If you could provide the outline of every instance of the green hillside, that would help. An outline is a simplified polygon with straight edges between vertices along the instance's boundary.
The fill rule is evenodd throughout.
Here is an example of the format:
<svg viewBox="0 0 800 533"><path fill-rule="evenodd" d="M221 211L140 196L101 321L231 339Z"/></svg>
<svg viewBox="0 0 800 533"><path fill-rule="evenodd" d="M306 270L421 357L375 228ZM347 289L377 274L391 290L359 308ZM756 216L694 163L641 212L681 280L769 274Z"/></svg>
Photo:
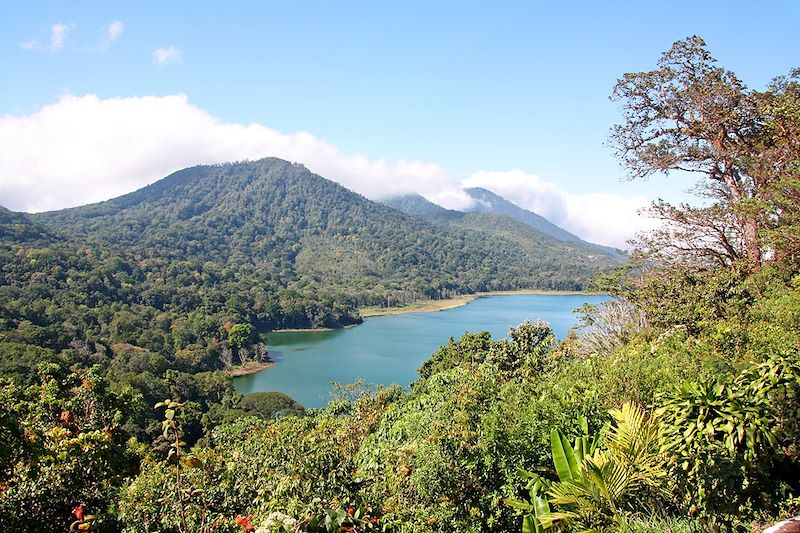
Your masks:
<svg viewBox="0 0 800 533"><path fill-rule="evenodd" d="M378 303L391 291L405 294L407 299L447 297L457 293L523 288L580 289L588 278L612 263L570 248L557 250L552 246L522 248L515 242L458 227L442 228L368 200L297 165L276 159L265 159L257 162L187 168L138 191L106 202L54 212L33 215L33 219L81 241L88 241L130 252L143 259L175 259L219 263L233 269L246 268L284 287L344 290L360 304Z"/></svg>
<svg viewBox="0 0 800 533"><path fill-rule="evenodd" d="M446 209L428 200L421 195L412 193L383 199L382 203L412 216L428 220L456 221L463 219L465 213L455 210Z"/></svg>
<svg viewBox="0 0 800 533"><path fill-rule="evenodd" d="M624 255L620 251L608 246L603 246L588 242L556 225L537 213L522 208L485 188L465 188L465 192L476 201L469 211L481 213L492 213L505 215L529 226L543 233L561 241L572 243L584 249L602 253L616 259L624 259Z"/></svg>
<svg viewBox="0 0 800 533"><path fill-rule="evenodd" d="M475 206L466 212L446 209L416 194L403 195L387 199L382 202L409 215L434 223L443 224L449 228L480 232L493 241L509 241L530 254L555 258L549 267L550 271L581 268L580 264L575 264L570 258L587 263L619 264L625 260L624 254L617 250L587 242L556 226L537 214L523 209L484 189L467 189L466 191L477 200Z"/></svg>
<svg viewBox="0 0 800 533"><path fill-rule="evenodd" d="M256 162L189 168L133 193L106 202L55 212L30 215L0 209L0 371L24 383L34 382L43 363L63 368L96 366L119 391L129 386L140 398L129 431L150 442L160 431L149 405L172 393L193 402L196 415L187 429L192 439L217 420L214 407L233 393L230 379L221 372L240 366L267 364L268 356L261 334L281 328L341 327L361 322L358 306L387 302L399 304L418 299L445 298L461 293L521 287L576 288L609 263L545 240L526 239L497 224L491 233L475 221L463 227L446 227L417 219L368 200L297 165L272 158Z"/></svg>

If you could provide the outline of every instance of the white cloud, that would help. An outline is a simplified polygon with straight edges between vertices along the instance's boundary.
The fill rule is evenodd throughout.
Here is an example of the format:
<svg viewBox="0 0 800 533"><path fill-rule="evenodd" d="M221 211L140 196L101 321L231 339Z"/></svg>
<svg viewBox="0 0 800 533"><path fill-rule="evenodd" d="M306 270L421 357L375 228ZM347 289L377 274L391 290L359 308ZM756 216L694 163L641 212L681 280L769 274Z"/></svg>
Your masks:
<svg viewBox="0 0 800 533"><path fill-rule="evenodd" d="M153 52L153 59L156 63L161 64L176 62L180 61L182 55L180 50L174 46L168 46L170 47L158 48Z"/></svg>
<svg viewBox="0 0 800 533"><path fill-rule="evenodd" d="M627 248L626 241L637 233L653 227L655 223L650 219L639 215L639 211L650 203L647 198L639 196L629 197L603 193L572 194L559 188L556 184L542 180L539 176L533 175L520 170L504 171L483 171L475 173L463 183L469 187L483 187L526 209L536 212L552 222L589 241L614 246L620 248Z"/></svg>
<svg viewBox="0 0 800 533"><path fill-rule="evenodd" d="M0 116L0 146L4 146L4 157L0 159L0 204L15 210L38 211L68 207L103 200L132 191L187 166L275 156L304 164L311 170L373 199L416 191L447 208L464 208L471 201L461 190L460 180L441 166L423 161L372 159L360 154L344 154L334 145L305 132L283 133L257 123L245 124L223 122L190 103L185 95L101 99L94 95L66 96L32 114ZM467 181L470 186L484 186L527 208L531 208L584 238L605 244L620 245L636 230L634 210L645 203L644 199L599 194L575 196L561 191L557 186L520 171L508 172L478 172Z"/></svg>
<svg viewBox="0 0 800 533"><path fill-rule="evenodd" d="M43 44L36 40L27 41L20 44L23 49L31 51L45 52L54 53L63 48L67 33L71 29L71 25L60 23L56 23L50 26L49 32L50 34L48 44Z"/></svg>
<svg viewBox="0 0 800 533"><path fill-rule="evenodd" d="M103 30L104 30L103 38L97 48L100 50L107 50L111 45L113 43L120 38L124 31L124 25L122 21L114 20L105 26Z"/></svg>

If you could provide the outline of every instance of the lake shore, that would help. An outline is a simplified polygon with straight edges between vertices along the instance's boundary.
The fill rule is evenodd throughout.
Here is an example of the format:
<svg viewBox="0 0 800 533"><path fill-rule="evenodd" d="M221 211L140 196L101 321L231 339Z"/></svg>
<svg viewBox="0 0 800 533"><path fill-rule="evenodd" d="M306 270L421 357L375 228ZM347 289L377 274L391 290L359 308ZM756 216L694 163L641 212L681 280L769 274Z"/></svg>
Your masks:
<svg viewBox="0 0 800 533"><path fill-rule="evenodd" d="M335 329L333 328L317 327L319 328L295 328L277 329L266 332L268 333L294 332L303 332L326 331L332 331ZM349 325L344 327L350 327Z"/></svg>
<svg viewBox="0 0 800 533"><path fill-rule="evenodd" d="M569 295L592 294L585 291L569 291L553 290L531 289L520 289L509 291L491 291L459 296L451 299L416 301L403 306L389 308L377 307L371 307L361 308L359 311L362 317L366 318L371 317L409 313L442 311L463 306L483 296L516 295Z"/></svg>
<svg viewBox="0 0 800 533"><path fill-rule="evenodd" d="M225 371L227 375L233 378L255 374L273 366L274 362L262 362L250 361L242 365L235 366L229 370Z"/></svg>
<svg viewBox="0 0 800 533"><path fill-rule="evenodd" d="M510 328L528 320L540 319L550 324L556 338L563 339L579 320L573 310L586 303L598 304L609 299L604 295L565 294L537 291L541 294L523 294L487 295L469 295L470 303L449 311L402 314L365 319L362 325L346 330L317 333L305 332L270 335L270 354L278 361L265 372L233 379L236 389L243 394L262 391L278 391L288 395L308 408L319 408L327 404L332 383L351 383L361 377L365 383L388 385L395 382L404 388L419 378L417 369L452 338L458 339L466 332L488 331L494 340L506 338ZM460 297L457 302L434 302L438 304L453 305L465 299Z"/></svg>

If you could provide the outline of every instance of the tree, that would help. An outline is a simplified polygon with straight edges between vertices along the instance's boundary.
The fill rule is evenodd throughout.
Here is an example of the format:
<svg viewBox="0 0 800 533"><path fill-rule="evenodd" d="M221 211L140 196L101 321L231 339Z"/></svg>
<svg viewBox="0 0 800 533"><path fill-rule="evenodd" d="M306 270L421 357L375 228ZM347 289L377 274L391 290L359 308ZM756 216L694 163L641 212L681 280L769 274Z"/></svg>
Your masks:
<svg viewBox="0 0 800 533"><path fill-rule="evenodd" d="M680 261L706 260L731 266L744 259L751 267L759 267L770 251L763 229L780 222L778 205L770 200L777 182L783 179L789 166L776 160L779 151L765 151L765 145L777 146L787 140L786 132L781 133L766 111L765 103L797 89L787 81L762 94L750 90L731 72L716 65L701 38L694 36L675 43L660 59L655 70L626 74L615 86L611 100L621 101L624 121L612 129L611 142L619 159L628 170L631 179L645 178L654 174L681 171L702 175L693 192L710 202L705 207L675 206L659 200L652 208L654 216L667 222L662 228L643 240L644 247L664 258L676 258Z"/></svg>
<svg viewBox="0 0 800 533"><path fill-rule="evenodd" d="M228 344L235 349L246 348L250 343L254 330L252 325L244 323L240 323L232 326L228 332Z"/></svg>
<svg viewBox="0 0 800 533"><path fill-rule="evenodd" d="M765 237L770 248L774 251L776 259L791 263L797 261L800 256L800 69L795 69L787 76L776 78L767 91L757 94L757 102L765 120L765 128L760 149L761 157L754 159L752 166L754 173L775 176L773 185L768 192L767 199L773 216L766 220Z"/></svg>

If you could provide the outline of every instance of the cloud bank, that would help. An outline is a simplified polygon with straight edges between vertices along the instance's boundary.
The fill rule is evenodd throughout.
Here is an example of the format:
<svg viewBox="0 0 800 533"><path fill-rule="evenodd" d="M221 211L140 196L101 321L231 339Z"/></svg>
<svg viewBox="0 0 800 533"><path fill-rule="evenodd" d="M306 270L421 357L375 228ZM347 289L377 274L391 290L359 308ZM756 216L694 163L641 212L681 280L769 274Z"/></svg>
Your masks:
<svg viewBox="0 0 800 533"><path fill-rule="evenodd" d="M647 203L645 199L602 194L574 195L561 190L558 186L521 171L475 173L464 183L445 168L430 162L402 159L390 162L383 158L372 159L360 154L345 154L335 145L305 132L284 133L256 123L246 124L224 122L190 103L185 95L101 99L94 95L68 96L31 114L0 116L0 140L5 156L0 159L0 204L11 209L31 212L62 208L108 199L137 189L184 167L273 156L305 164L309 169L373 200L414 191L443 206L456 209L468 207L471 201L461 190L464 185L485 187L524 207L532 209L585 239L620 247L641 225L635 210Z"/></svg>

